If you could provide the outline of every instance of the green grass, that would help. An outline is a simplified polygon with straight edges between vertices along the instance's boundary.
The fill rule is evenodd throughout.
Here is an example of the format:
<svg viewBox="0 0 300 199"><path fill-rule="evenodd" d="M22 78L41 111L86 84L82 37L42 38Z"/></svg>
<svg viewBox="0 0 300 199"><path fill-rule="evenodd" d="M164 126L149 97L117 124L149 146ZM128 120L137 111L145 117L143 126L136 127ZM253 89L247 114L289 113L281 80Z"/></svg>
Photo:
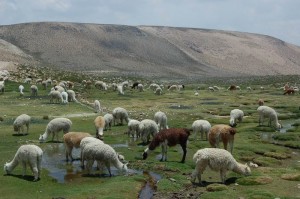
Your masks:
<svg viewBox="0 0 300 199"><path fill-rule="evenodd" d="M207 92L208 84L188 84L183 92L168 92L165 88L162 96L157 96L147 89L142 93L135 90L126 90L124 97L111 90L101 91L94 88L85 89L78 83L86 77L65 75L61 79L76 81L74 91L80 94L79 101L83 99L92 102L97 98L106 112L110 112L115 108L120 106L128 110L130 118L141 120L153 118L155 112L160 110L167 114L169 127L190 127L195 119L207 119L212 125L219 124L228 124L230 110L236 108L243 110L246 116L242 123L238 124L235 139L233 154L237 161L244 163L251 161L259 165L259 168L252 168L252 176L246 177L229 171L227 175L226 190L220 183L219 173L206 169L202 177L203 181L207 182L207 186L192 185L189 179L195 165L192 159L194 153L199 149L210 146L208 142L203 140L194 140L193 135L189 139L186 163L179 163L182 155L179 145L168 149L168 162L161 162L156 158L160 153L160 147L151 153L147 160L143 160L141 155L146 146L139 145L141 140L134 141L125 134L127 126L113 126L112 130L104 131L105 142L112 145L116 144L123 145L115 148L120 154L124 155L129 162L128 167L133 170L154 172L161 175L162 179L157 183L156 197L169 197L175 193L185 196L196 193L202 198L293 198L300 197L298 188L300 167L298 162L300 155L300 131L297 119L300 113L299 108L299 94L292 96L285 96L274 86L281 83L271 79L263 85L266 89L262 92L258 89L249 92L245 90L234 92L227 91L228 84L219 81L213 84L223 88L217 92ZM87 116L83 114L92 114L93 110L90 105L77 103L61 104L50 104L48 97L49 89L45 90L39 85L38 97L30 98L29 85L25 83L25 96L19 96L18 87L20 83L9 81L6 85L5 93L0 95L1 108L0 115L0 141L1 161L2 165L12 159L19 146L26 143L33 143L45 149L50 143L38 143L39 135L44 132L47 124L53 117L60 116L70 117L73 124L71 130L88 132L94 135L95 131L93 121L97 114ZM5 198L116 198L137 198L147 179L141 172L131 173L127 176L118 175L111 177L92 177L80 176L65 183L59 183L49 175L47 170L43 169L40 182L32 182L33 176L27 168L27 177L21 178L22 168L18 165L11 176L4 175L0 176L1 184L0 191ZM265 126L258 126L257 101L260 98L264 99L266 105L274 107L279 114L280 123L291 122L293 128L285 133L278 133L275 129ZM15 118L23 112L33 117L28 136L13 136L13 129L12 124ZM64 162L64 154L61 154L61 168L72 168ZM264 140L260 137L265 133L271 135L269 140ZM200 85L199 96L194 96L194 89ZM111 83L113 78L108 78L106 82ZM246 84L241 88L256 85Z"/></svg>

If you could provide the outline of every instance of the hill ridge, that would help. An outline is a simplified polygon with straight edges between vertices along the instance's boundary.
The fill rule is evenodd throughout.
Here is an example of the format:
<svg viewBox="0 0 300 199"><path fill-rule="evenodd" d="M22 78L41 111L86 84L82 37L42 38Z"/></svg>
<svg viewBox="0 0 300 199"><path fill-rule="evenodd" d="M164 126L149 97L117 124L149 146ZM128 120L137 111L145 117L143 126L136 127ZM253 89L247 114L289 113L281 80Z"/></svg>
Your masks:
<svg viewBox="0 0 300 199"><path fill-rule="evenodd" d="M84 72L104 74L155 77L171 77L175 78L184 77L188 78L240 76L289 75L300 75L300 47L285 42L271 36L252 33L207 29L159 26L137 26L106 24L55 22L35 22L0 26L0 62L14 62L18 64L31 64ZM27 54L22 56L11 49L14 46Z"/></svg>

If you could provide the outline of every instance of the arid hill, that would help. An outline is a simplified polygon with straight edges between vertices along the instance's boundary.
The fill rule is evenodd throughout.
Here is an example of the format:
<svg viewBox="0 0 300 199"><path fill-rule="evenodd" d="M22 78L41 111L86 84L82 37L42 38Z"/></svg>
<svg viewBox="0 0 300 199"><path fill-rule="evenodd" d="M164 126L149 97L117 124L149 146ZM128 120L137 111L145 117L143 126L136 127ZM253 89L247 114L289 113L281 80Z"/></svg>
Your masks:
<svg viewBox="0 0 300 199"><path fill-rule="evenodd" d="M168 77L173 78L180 77L189 78L187 77L234 76L288 75L293 74L300 75L300 47L285 42L269 36L256 34L215 30L186 28L142 26L106 25L71 23L47 22L43 23L31 23L0 26L0 67L9 63L13 63L56 67L68 70L115 75L121 73L125 75L154 77Z"/></svg>

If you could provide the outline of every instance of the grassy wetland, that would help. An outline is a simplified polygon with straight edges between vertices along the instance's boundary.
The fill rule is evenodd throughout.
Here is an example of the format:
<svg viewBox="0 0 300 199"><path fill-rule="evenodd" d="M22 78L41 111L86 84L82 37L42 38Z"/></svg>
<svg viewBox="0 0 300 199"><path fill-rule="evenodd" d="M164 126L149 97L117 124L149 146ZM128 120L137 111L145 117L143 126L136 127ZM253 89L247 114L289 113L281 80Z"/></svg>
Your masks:
<svg viewBox="0 0 300 199"><path fill-rule="evenodd" d="M43 168L40 181L32 182L33 176L28 167L26 176L22 177L22 170L21 165L17 166L11 175L1 175L0 198L92 198L138 198L147 183L152 184L147 197L158 198L287 198L300 198L300 127L299 92L294 95L286 96L280 88L285 82L280 79L249 84L245 83L239 84L243 90L233 92L226 90L230 83L218 82L197 84L193 83L187 84L183 91L168 92L166 88L161 96L155 95L147 88L143 93L131 89L125 90L125 95L120 95L111 89L102 92L94 87L86 89L79 83L82 79L76 77L74 90L81 103L57 104L50 104L48 96L49 88L45 90L39 85L38 97L30 97L30 84L23 84L25 88L25 95L21 97L18 91L19 82L9 81L5 83L5 92L0 95L1 108L0 117L0 123L1 131L0 135L1 161L2 165L12 159L21 144L33 143L41 147L44 152ZM252 176L244 176L228 171L225 185L221 184L219 174L207 168L202 177L203 185L190 183L190 176L195 167L192 157L198 149L210 147L208 141L200 140L200 135L196 141L193 133L189 138L186 161L184 164L180 163L182 154L180 146L168 148L168 162L160 162L159 157L161 149L157 148L146 160L142 160L142 152L148 146L143 146L140 139L129 138L127 134L127 125L115 126L110 130L104 132L104 141L114 147L116 151L125 156L128 163L129 172L127 176L121 175L115 170L113 177L108 177L106 169L101 175L95 170L95 175L87 176L85 171L80 168L79 161L65 162L64 147L62 143L53 143L50 136L45 143L38 143L39 134L44 133L47 124L53 117L68 117L72 122L71 131L84 131L95 135L95 128L93 124L95 117L111 111L117 107L124 107L129 113L129 117L135 119L153 119L154 113L159 110L168 114L168 127L185 127L190 128L194 120L201 119L207 119L212 125L219 124L229 124L229 112L236 107L243 110L245 114L243 122L238 124L234 144L233 155L238 162L245 163L250 161L258 165L257 169L252 167ZM259 98L264 99L266 105L274 108L277 112L283 128L279 132L267 126L258 126L257 102ZM12 125L15 118L24 113L30 115L32 119L28 135L20 136L14 134ZM92 102L96 99L100 100L103 113L95 114L91 106L85 102ZM213 92L208 91L208 86L218 85L221 90ZM160 178L151 182L149 171ZM102 80L111 83L113 79L107 78ZM252 91L245 90L247 86L252 86ZM149 85L150 81L145 80L141 83ZM75 150L75 156L80 153ZM196 89L198 96L194 95ZM162 83L157 80L155 83Z"/></svg>

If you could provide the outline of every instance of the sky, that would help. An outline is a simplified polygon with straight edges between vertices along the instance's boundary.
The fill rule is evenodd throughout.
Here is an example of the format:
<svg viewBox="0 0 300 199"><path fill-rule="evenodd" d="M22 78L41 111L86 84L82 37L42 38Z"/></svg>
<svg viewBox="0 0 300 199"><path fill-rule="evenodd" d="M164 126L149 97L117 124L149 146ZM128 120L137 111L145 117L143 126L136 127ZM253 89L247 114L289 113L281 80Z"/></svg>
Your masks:
<svg viewBox="0 0 300 199"><path fill-rule="evenodd" d="M272 36L287 42L300 46L300 0L0 0L0 25L6 25L33 22L73 22L84 23L107 24L130 25L134 26L143 25L181 27L211 29L256 33Z"/></svg>

